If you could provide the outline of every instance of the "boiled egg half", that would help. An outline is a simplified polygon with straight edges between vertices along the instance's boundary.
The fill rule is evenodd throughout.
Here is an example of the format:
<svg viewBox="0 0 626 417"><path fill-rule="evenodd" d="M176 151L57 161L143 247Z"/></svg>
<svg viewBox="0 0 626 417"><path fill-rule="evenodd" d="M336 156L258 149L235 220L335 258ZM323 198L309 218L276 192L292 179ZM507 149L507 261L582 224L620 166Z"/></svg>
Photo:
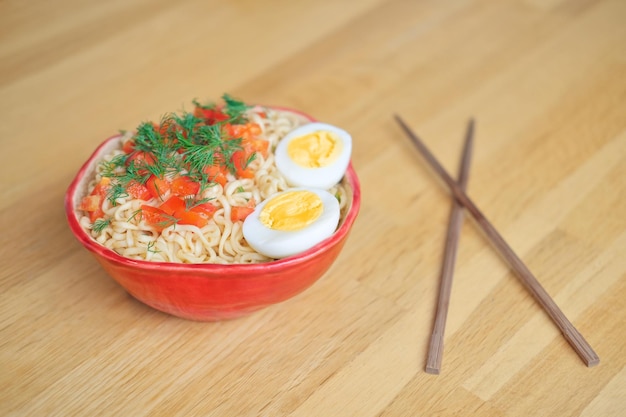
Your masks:
<svg viewBox="0 0 626 417"><path fill-rule="evenodd" d="M299 127L288 133L278 144L275 151L275 159L277 168L291 186L296 187L311 187L323 189L329 189L340 181L344 175L349 164L352 150L352 139L350 134L344 130L329 124L314 122Z"/></svg>
<svg viewBox="0 0 626 417"><path fill-rule="evenodd" d="M293 255L307 250L331 236L336 230L340 217L339 203L336 197L324 190L312 188L294 188L276 194L260 203L250 215L244 221L242 230L244 237L251 247L263 255L277 259Z"/></svg>

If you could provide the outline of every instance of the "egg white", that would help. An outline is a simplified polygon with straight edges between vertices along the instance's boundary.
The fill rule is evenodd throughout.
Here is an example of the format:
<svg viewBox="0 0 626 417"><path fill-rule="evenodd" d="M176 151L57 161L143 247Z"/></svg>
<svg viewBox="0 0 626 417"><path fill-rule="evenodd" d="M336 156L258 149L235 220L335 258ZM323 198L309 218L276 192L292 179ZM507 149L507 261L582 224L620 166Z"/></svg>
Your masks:
<svg viewBox="0 0 626 417"><path fill-rule="evenodd" d="M276 166L279 171L285 178L290 186L299 187L311 187L323 189L328 189L335 185L341 180L345 173L349 164L352 150L352 138L350 134L344 130L329 124L316 122L301 126L288 133L278 144L275 151L275 156ZM291 141L305 135L316 132L317 131L328 131L334 133L343 146L340 154L337 159L327 166L316 168L303 167L294 162L290 157L288 153L288 146Z"/></svg>
<svg viewBox="0 0 626 417"><path fill-rule="evenodd" d="M301 187L291 189L275 194L257 206L253 212L244 220L242 231L245 239L254 250L268 257L279 259L305 251L331 236L336 230L340 217L340 210L337 198L325 190ZM274 198L289 192L303 190L313 192L321 199L323 206L321 215L310 224L303 229L291 231L282 231L269 228L259 220L259 216L266 204Z"/></svg>

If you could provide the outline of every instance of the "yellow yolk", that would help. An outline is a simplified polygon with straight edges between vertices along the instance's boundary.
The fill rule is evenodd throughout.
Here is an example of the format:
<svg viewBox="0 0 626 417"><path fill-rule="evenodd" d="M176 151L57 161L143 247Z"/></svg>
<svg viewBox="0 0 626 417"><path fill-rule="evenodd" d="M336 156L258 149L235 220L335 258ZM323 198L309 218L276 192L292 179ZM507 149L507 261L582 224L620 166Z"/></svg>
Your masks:
<svg viewBox="0 0 626 417"><path fill-rule="evenodd" d="M336 137L334 133L326 131L318 131L293 139L289 144L287 148L287 152L290 158L297 164L303 167L310 168L318 168L327 166L337 159L342 150L342 142Z"/></svg>
<svg viewBox="0 0 626 417"><path fill-rule="evenodd" d="M293 231L302 229L315 221L323 213L323 203L319 196L312 192L303 190L287 192L274 198L268 202L259 214L259 219L262 224L271 229L285 231Z"/></svg>

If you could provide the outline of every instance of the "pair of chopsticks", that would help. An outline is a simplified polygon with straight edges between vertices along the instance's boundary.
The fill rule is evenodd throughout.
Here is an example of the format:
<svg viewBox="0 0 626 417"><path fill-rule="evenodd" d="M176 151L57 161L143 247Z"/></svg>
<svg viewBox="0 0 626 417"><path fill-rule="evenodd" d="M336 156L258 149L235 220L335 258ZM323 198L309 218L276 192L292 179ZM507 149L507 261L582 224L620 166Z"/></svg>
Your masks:
<svg viewBox="0 0 626 417"><path fill-rule="evenodd" d="M443 351L443 341L450 296L457 244L463 219L463 207L470 213L490 241L510 265L524 285L559 328L565 338L588 367L596 366L599 362L599 357L584 338L567 318L532 273L468 196L465 191L467 185L469 170L469 163L472 151L474 128L474 121L470 119L467 129L458 182L452 178L418 137L399 116L395 114L395 119L423 157L448 186L455 198L450 218L441 277L441 281L436 314L425 371L436 375L440 373Z"/></svg>

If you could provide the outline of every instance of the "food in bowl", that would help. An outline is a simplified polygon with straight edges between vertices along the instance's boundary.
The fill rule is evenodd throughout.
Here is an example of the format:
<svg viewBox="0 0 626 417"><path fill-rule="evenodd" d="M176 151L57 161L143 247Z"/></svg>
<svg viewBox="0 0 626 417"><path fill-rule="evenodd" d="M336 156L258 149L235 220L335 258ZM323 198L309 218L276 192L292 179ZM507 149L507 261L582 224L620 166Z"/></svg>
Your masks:
<svg viewBox="0 0 626 417"><path fill-rule="evenodd" d="M145 261L198 264L242 264L267 262L304 252L330 237L345 217L351 203L352 193L343 181L350 159L352 140L347 132L335 126L314 122L300 113L276 108L248 105L225 94L221 104L204 104L194 101L194 111L168 114L158 123L141 123L135 131L124 133L112 141L96 165L76 208L80 225L96 242L126 258Z"/></svg>
<svg viewBox="0 0 626 417"><path fill-rule="evenodd" d="M137 191L127 189L133 178L124 175L126 162L116 169L120 176L109 177L109 182L97 189L102 180L102 162L120 158L138 162L128 162L131 171L147 178L142 185L147 185L155 167L139 162L143 158L150 162L149 153L123 157L142 150L132 144L132 133L124 133L105 140L82 166L69 186L65 198L65 207L69 226L76 238L94 257L108 274L133 297L152 308L180 318L199 321L213 321L237 318L288 299L302 292L323 276L336 260L346 241L360 209L360 184L354 168L349 164L341 181L329 190L340 207L339 223L330 237L300 252L276 260L248 248L239 256L233 249L233 241L248 245L242 229L238 238L233 240L234 228L244 228L245 222L231 222L231 228L219 242L214 262L193 263L195 254L175 253L180 258L168 262L157 245L150 240L167 230L179 232L188 226L182 222L205 221L185 213L198 206L185 204L182 214L175 210L160 222L150 215L171 195L186 189L185 183L174 185L175 177L168 176L170 189L166 191L153 179L155 196L133 202L134 207L150 206L140 212L129 207L124 211L120 202L132 200L123 194ZM206 218L207 223L226 223L233 211L247 212L246 221L254 213L281 228L300 228L321 219L324 210L314 196L300 191L321 191L313 187L300 187L269 168L279 180L263 183L278 200L270 204L268 211L261 213L261 205L271 198L254 200L255 208L248 207L252 193L223 181L236 179L231 169L215 169L210 165L206 174L222 188L213 188L213 192L220 190L230 204L230 214L225 207L197 214ZM291 131L315 121L301 112L282 108L245 106L225 95L225 103L219 106L196 105L192 114L226 129L242 129L224 126L226 119L245 113L251 123L259 120L268 142L268 151ZM119 200L113 204L101 188L114 185L121 179L126 179L126 189L122 181L117 187ZM101 195L102 199L88 210L78 209L90 195ZM162 123L144 127L148 132L171 126L166 116ZM195 204L219 204L208 196L200 196L196 193ZM115 222L130 222L136 230L113 229ZM306 202L294 211L284 200ZM171 244L190 245L186 238L176 237ZM134 255L125 240L138 243ZM113 230L112 238L107 238L106 228ZM218 186L207 183L205 189ZM254 176L265 174L257 170ZM257 129L250 125L251 134ZM177 151L179 158L186 153ZM309 159L317 160L322 154ZM187 139L181 132L183 142ZM330 160L339 160L331 155Z"/></svg>

